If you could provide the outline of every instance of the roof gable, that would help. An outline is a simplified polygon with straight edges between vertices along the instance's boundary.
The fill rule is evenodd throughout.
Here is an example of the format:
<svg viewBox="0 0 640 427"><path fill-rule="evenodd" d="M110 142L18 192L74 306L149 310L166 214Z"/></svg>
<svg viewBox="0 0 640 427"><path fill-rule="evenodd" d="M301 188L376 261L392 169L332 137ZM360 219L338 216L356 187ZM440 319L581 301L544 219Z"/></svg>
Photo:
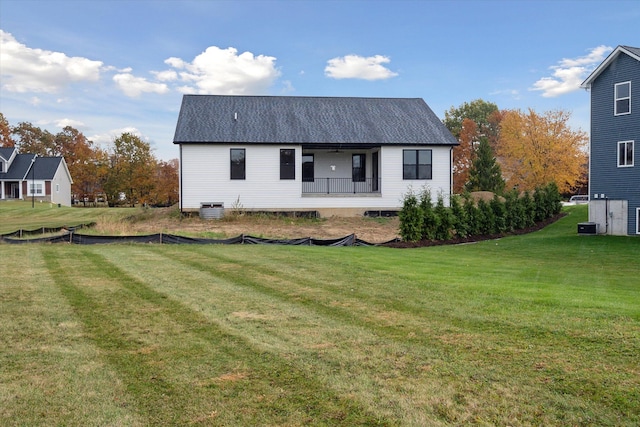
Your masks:
<svg viewBox="0 0 640 427"><path fill-rule="evenodd" d="M41 157L30 154L16 154L13 161L6 172L0 174L0 180L23 180L27 179L46 180L52 180L55 176L60 164L65 162L62 157ZM68 170L65 171L71 181ZM34 165L33 170L30 168Z"/></svg>
<svg viewBox="0 0 640 427"><path fill-rule="evenodd" d="M6 172L0 175L0 179L7 180L24 180L30 168L33 160L35 156L32 154L16 154L14 159Z"/></svg>
<svg viewBox="0 0 640 427"><path fill-rule="evenodd" d="M45 180L50 180L54 178L60 164L62 160L62 157L37 157L34 166L34 179ZM29 174L29 178L31 178L31 174Z"/></svg>
<svg viewBox="0 0 640 427"><path fill-rule="evenodd" d="M16 147L0 147L0 157L2 160L9 161L14 151L16 151Z"/></svg>
<svg viewBox="0 0 640 427"><path fill-rule="evenodd" d="M580 87L585 89L590 88L594 80L621 54L625 54L639 61L640 61L640 48L638 48L627 46L617 46L607 57L589 76L581 85Z"/></svg>
<svg viewBox="0 0 640 427"><path fill-rule="evenodd" d="M411 144L457 145L458 142L422 99L390 98L313 97L184 95L174 138L174 144L193 143L235 143L266 144L281 143L322 145Z"/></svg>

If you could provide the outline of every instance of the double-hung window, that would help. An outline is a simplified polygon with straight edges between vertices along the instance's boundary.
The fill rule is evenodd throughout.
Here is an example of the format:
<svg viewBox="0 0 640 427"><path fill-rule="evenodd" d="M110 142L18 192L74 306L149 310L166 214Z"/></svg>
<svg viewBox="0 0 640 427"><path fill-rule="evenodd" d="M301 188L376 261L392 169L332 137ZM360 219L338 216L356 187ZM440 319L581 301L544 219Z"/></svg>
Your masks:
<svg viewBox="0 0 640 427"><path fill-rule="evenodd" d="M614 115L622 115L631 113L631 81L615 84L615 94Z"/></svg>
<svg viewBox="0 0 640 427"><path fill-rule="evenodd" d="M426 149L420 149L416 150L403 150L403 180L423 180L432 179L432 150Z"/></svg>
<svg viewBox="0 0 640 427"><path fill-rule="evenodd" d="M230 180L244 180L246 177L246 166L245 161L246 157L245 149L233 149L233 147L230 151Z"/></svg>
<svg viewBox="0 0 640 427"><path fill-rule="evenodd" d="M634 141L619 141L618 144L618 167L630 167L634 166Z"/></svg>
<svg viewBox="0 0 640 427"><path fill-rule="evenodd" d="M280 180L295 180L295 149L280 149Z"/></svg>
<svg viewBox="0 0 640 427"><path fill-rule="evenodd" d="M29 194L32 195L42 195L43 191L43 187L42 183L30 183L29 186Z"/></svg>

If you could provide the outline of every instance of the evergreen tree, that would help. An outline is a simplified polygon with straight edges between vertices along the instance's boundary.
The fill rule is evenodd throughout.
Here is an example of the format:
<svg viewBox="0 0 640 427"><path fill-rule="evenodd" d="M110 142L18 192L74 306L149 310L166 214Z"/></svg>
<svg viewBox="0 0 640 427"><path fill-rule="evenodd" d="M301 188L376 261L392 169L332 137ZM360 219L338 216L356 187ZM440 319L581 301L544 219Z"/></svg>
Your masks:
<svg viewBox="0 0 640 427"><path fill-rule="evenodd" d="M452 195L450 199L450 209L453 222L452 225L456 236L462 238L466 238L469 234L469 223L467 213L462 203L457 195Z"/></svg>
<svg viewBox="0 0 640 427"><path fill-rule="evenodd" d="M436 205L434 209L434 212L437 218L437 226L435 232L435 240L449 240L451 237L451 230L453 226L453 219L450 210L445 206L444 202L444 198L442 194L439 194L438 196Z"/></svg>
<svg viewBox="0 0 640 427"><path fill-rule="evenodd" d="M474 160L470 171L469 178L466 188L469 191L490 191L496 194L502 194L505 186L500 167L497 163L489 143L486 137L481 137L479 145L477 149L477 154Z"/></svg>
<svg viewBox="0 0 640 427"><path fill-rule="evenodd" d="M422 235L422 225L423 219L421 210L418 204L418 200L415 194L411 190L406 194L404 196L403 205L399 213L400 225L400 235L404 241L416 242L420 240Z"/></svg>
<svg viewBox="0 0 640 427"><path fill-rule="evenodd" d="M420 196L420 208L423 216L422 233L422 238L429 240L435 239L436 233L438 226L438 217L434 210L431 193L428 188L424 188Z"/></svg>

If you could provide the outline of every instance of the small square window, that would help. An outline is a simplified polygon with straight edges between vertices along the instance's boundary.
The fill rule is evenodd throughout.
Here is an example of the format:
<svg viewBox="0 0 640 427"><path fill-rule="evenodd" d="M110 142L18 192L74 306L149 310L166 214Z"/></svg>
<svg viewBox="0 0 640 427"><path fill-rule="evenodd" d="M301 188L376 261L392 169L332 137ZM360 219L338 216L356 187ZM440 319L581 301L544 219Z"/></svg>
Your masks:
<svg viewBox="0 0 640 427"><path fill-rule="evenodd" d="M615 94L614 115L623 115L631 113L631 82L626 82L622 83L615 84Z"/></svg>
<svg viewBox="0 0 640 427"><path fill-rule="evenodd" d="M403 180L425 180L432 179L432 150L403 150Z"/></svg>

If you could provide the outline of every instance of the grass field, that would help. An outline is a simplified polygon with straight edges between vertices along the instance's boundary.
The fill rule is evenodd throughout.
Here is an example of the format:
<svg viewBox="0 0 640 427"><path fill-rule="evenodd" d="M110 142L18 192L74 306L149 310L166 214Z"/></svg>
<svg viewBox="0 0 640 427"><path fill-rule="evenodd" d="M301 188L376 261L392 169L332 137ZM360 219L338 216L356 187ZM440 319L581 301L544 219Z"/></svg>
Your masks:
<svg viewBox="0 0 640 427"><path fill-rule="evenodd" d="M131 426L155 425L286 426L313 425L401 425L405 426L486 425L634 426L640 424L640 238L577 236L575 223L586 220L586 207L570 208L568 216L538 233L467 245L413 249L370 247L220 246L134 245L0 244L0 425Z"/></svg>

